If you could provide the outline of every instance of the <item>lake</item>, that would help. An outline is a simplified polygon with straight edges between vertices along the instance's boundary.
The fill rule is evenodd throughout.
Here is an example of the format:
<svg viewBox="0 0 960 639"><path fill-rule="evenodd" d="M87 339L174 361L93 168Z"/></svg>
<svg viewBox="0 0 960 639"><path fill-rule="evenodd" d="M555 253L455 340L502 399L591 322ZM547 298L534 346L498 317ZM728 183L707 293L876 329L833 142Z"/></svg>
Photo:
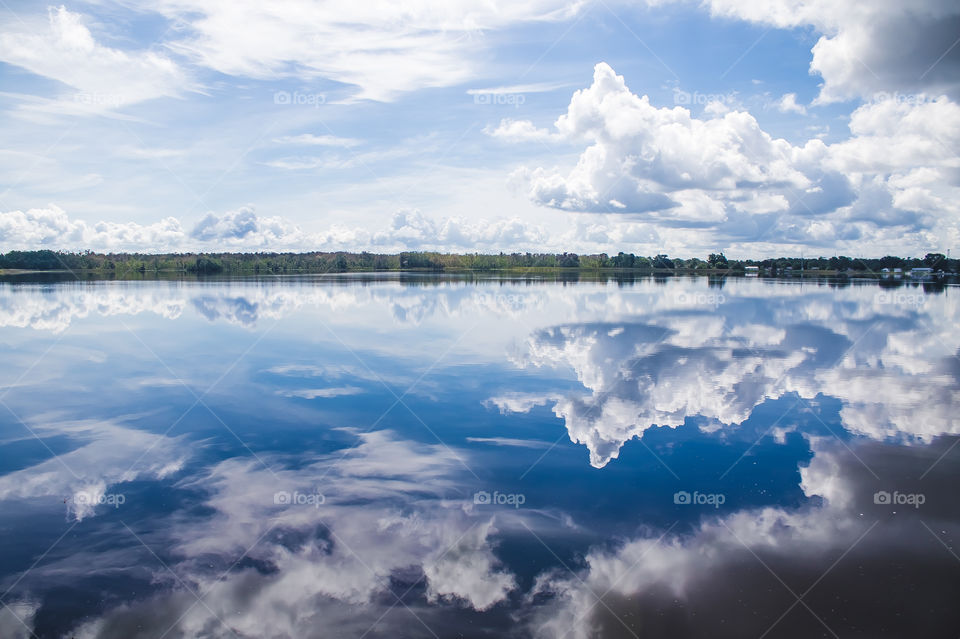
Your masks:
<svg viewBox="0 0 960 639"><path fill-rule="evenodd" d="M75 281L63 277L18 276L0 282L0 636L49 638L586 637L955 637L960 626L959 496L960 290L935 283L739 278L564 278L346 274L271 278L149 281Z"/></svg>

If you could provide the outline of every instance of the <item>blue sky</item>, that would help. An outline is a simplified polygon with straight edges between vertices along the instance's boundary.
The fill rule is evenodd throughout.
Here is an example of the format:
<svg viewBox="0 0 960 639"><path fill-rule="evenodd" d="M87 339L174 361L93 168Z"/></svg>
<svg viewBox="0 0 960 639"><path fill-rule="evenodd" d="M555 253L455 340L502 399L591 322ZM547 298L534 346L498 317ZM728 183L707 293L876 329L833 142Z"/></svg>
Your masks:
<svg viewBox="0 0 960 639"><path fill-rule="evenodd" d="M396 3L292 0L286 2L163 0L145 6L126 0L94 0L51 6L6 0L0 11L0 247L114 250L374 250L660 252L689 258L722 248L730 255L922 253L960 248L960 106L960 9L946 1L852 3L805 0L706 0L701 3L537 0L525 3L422 0Z"/></svg>

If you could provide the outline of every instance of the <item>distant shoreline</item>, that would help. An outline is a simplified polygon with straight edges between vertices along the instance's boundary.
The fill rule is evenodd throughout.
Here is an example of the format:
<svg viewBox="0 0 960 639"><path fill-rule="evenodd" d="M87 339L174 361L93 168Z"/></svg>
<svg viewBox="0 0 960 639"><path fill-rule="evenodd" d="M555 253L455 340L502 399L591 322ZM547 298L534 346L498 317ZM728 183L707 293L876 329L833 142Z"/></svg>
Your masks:
<svg viewBox="0 0 960 639"><path fill-rule="evenodd" d="M206 278L229 277L274 277L307 275L322 276L332 276L352 274L412 274L442 276L471 275L493 275L522 277L538 276L605 276L609 278L619 276L666 277L670 276L757 279L800 279L867 280L910 283L951 282L957 279L957 275L951 273L923 278L900 274L893 275L864 271L851 274L828 270L812 270L781 273L747 273L742 270L726 269L672 269L553 267L536 267L530 268L478 269L446 269L442 270L423 268L385 269L349 269L338 271L300 270L287 270L283 272L270 272L247 270L224 271L213 273L195 272L184 270L148 270L144 271L89 269L0 269L0 277L13 276L46 275L74 276L85 279L141 280L145 279L197 277Z"/></svg>
<svg viewBox="0 0 960 639"><path fill-rule="evenodd" d="M120 253L114 254L41 251L11 251L0 255L0 274L61 273L108 275L121 277L151 274L218 275L268 275L372 272L547 274L570 273L677 275L804 277L940 279L960 272L960 261L938 253L929 253L922 257L904 258L890 255L879 258L823 257L788 257L737 260L727 258L721 253L711 254L706 258L672 258L665 254L640 256L629 253L580 255L573 253L456 254L429 252L405 252L390 254L335 252L275 253L199 253L155 254Z"/></svg>

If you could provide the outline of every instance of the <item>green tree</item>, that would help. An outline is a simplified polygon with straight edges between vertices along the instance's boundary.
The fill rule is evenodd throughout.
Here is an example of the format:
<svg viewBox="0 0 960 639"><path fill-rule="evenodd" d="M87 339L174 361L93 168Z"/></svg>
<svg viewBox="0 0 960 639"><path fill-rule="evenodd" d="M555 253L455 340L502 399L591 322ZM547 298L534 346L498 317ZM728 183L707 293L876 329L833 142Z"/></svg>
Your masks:
<svg viewBox="0 0 960 639"><path fill-rule="evenodd" d="M711 253L708 258L708 263L711 268L720 268L724 269L729 267L728 260L722 252L720 253Z"/></svg>

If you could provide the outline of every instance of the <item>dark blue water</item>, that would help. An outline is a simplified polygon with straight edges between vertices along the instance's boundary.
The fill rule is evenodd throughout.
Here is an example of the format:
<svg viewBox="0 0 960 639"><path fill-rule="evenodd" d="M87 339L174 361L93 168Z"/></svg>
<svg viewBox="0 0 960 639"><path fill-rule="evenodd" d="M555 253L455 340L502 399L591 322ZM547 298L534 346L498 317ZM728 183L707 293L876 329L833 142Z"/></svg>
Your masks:
<svg viewBox="0 0 960 639"><path fill-rule="evenodd" d="M957 290L948 286L687 279L560 282L393 275L174 282L3 282L0 292L0 637L78 638L549 637L956 637L960 629L960 503L958 499L960 375Z"/></svg>

